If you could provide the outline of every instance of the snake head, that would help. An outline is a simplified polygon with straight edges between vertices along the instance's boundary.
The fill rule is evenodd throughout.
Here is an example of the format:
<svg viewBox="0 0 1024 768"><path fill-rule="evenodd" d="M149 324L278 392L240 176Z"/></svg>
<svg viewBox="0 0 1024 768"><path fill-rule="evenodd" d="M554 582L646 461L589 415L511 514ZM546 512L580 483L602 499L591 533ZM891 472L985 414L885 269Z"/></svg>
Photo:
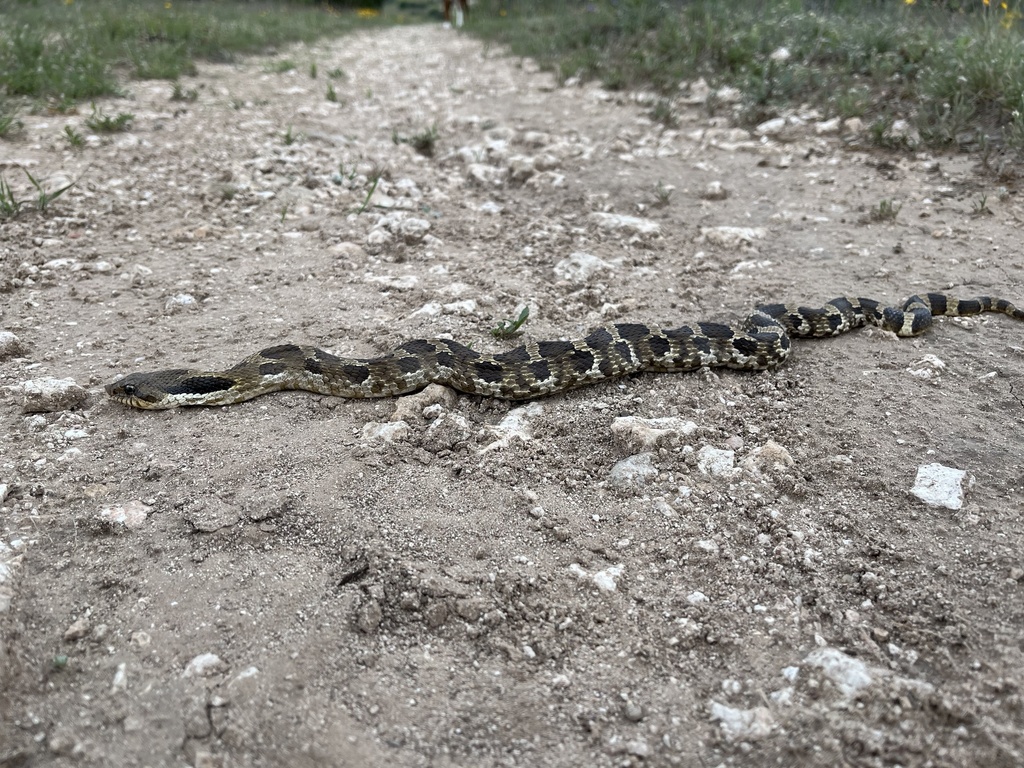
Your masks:
<svg viewBox="0 0 1024 768"><path fill-rule="evenodd" d="M192 405L225 405L246 398L237 394L237 380L213 373L194 371L186 369L170 369L160 371L131 374L105 387L107 394L114 400L123 404L142 409L164 409Z"/></svg>
<svg viewBox="0 0 1024 768"><path fill-rule="evenodd" d="M166 391L159 383L163 377L157 378L154 374L134 373L105 386L105 390L108 396L115 401L132 407L144 409L163 409L175 407L177 403L167 397ZM170 372L157 372L161 374Z"/></svg>

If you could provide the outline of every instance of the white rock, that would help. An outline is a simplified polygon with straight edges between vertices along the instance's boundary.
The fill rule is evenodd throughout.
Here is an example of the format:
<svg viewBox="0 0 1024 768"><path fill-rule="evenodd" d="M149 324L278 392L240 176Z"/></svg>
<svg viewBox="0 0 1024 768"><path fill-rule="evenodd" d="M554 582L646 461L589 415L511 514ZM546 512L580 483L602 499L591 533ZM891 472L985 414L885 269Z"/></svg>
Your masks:
<svg viewBox="0 0 1024 768"><path fill-rule="evenodd" d="M967 477L966 471L948 467L937 463L933 463L919 467L913 486L909 492L929 506L943 507L952 510L958 510L963 507L964 499L964 482Z"/></svg>
<svg viewBox="0 0 1024 768"><path fill-rule="evenodd" d="M729 193L720 181L711 181L705 188L701 194L702 199L717 201L726 199Z"/></svg>
<svg viewBox="0 0 1024 768"><path fill-rule="evenodd" d="M9 358L22 356L27 353L27 348L14 333L7 331L0 331L0 360L5 360Z"/></svg>
<svg viewBox="0 0 1024 768"><path fill-rule="evenodd" d="M743 93L740 89L730 86L724 86L716 91L716 98L723 103L736 103L743 99Z"/></svg>
<svg viewBox="0 0 1024 768"><path fill-rule="evenodd" d="M430 317L439 315L443 312L443 308L440 302L428 302L418 309L413 311L410 316L424 315Z"/></svg>
<svg viewBox="0 0 1024 768"><path fill-rule="evenodd" d="M846 132L854 134L862 133L865 129L865 123L861 118L856 117L846 119L843 123L843 127Z"/></svg>
<svg viewBox="0 0 1024 768"><path fill-rule="evenodd" d="M193 658L183 670L182 677L208 677L215 674L218 674L226 669L226 665L216 654L210 653L203 653Z"/></svg>
<svg viewBox="0 0 1024 768"><path fill-rule="evenodd" d="M866 664L859 659L849 656L837 649L830 647L823 647L813 650L804 660L805 664L821 669L825 676L833 682L844 696L850 696L872 683L872 677Z"/></svg>
<svg viewBox="0 0 1024 768"><path fill-rule="evenodd" d="M780 134L786 127L786 118L779 117L765 121L755 127L754 132L759 135L772 136Z"/></svg>
<svg viewBox="0 0 1024 768"><path fill-rule="evenodd" d="M619 214L600 212L590 213L590 219L596 223L602 230L619 230L644 235L651 235L660 233L661 228L658 222L643 218Z"/></svg>
<svg viewBox="0 0 1024 768"><path fill-rule="evenodd" d="M503 168L481 163L473 163L468 166L467 171L470 178L485 186L497 186L503 183L507 174L507 170Z"/></svg>
<svg viewBox="0 0 1024 768"><path fill-rule="evenodd" d="M391 443L396 441L405 439L409 431L409 424L404 421L382 423L374 422L367 422L362 429L362 440L365 442L373 442L378 441L386 443Z"/></svg>
<svg viewBox="0 0 1024 768"><path fill-rule="evenodd" d="M489 425L484 428L486 432L498 438L482 449L480 453L507 448L512 442L516 441L525 443L533 440L530 425L530 421L543 413L543 407L540 403L534 402L527 405L512 409L497 425Z"/></svg>
<svg viewBox="0 0 1024 768"><path fill-rule="evenodd" d="M72 379L58 379L49 377L24 381L16 389L22 393L22 410L27 413L52 412L67 410L84 404L87 398L87 392Z"/></svg>
<svg viewBox="0 0 1024 768"><path fill-rule="evenodd" d="M14 594L11 584L16 569L23 559L23 555L20 551L25 545L18 539L10 544L0 541L0 614L9 610Z"/></svg>
<svg viewBox="0 0 1024 768"><path fill-rule="evenodd" d="M513 181L519 183L523 183L535 173L536 169L534 158L528 156L516 155L509 158L508 162L509 168L509 178Z"/></svg>
<svg viewBox="0 0 1024 768"><path fill-rule="evenodd" d="M684 89L688 92L682 99L682 103L693 105L705 103L712 90L702 77L691 83L680 83L680 89Z"/></svg>
<svg viewBox="0 0 1024 768"><path fill-rule="evenodd" d="M697 453L697 468L705 474L718 477L726 476L732 473L734 468L735 451L718 449L710 446L704 446Z"/></svg>
<svg viewBox="0 0 1024 768"><path fill-rule="evenodd" d="M783 63L787 61L791 58L791 53L787 47L779 47L768 56L770 60L777 63Z"/></svg>
<svg viewBox="0 0 1024 768"><path fill-rule="evenodd" d="M587 581L593 583L599 590L607 592L614 592L617 588L617 579L621 576L624 571L624 567L621 563L591 574L578 564L574 563L569 566L570 572L582 581Z"/></svg>
<svg viewBox="0 0 1024 768"><path fill-rule="evenodd" d="M639 486L655 478L658 474L658 470L653 464L653 453L645 452L628 457L616 463L612 468L609 474L609 481L614 485L620 487Z"/></svg>
<svg viewBox="0 0 1024 768"><path fill-rule="evenodd" d="M840 129L842 122L838 116L834 118L820 122L815 125L815 132L820 135L837 133Z"/></svg>
<svg viewBox="0 0 1024 768"><path fill-rule="evenodd" d="M69 626L65 631L63 635L63 639L69 642L78 640L88 635L91 630L91 625L89 621L86 617L80 617Z"/></svg>
<svg viewBox="0 0 1024 768"><path fill-rule="evenodd" d="M331 253L341 258L364 259L367 255L362 246L354 242L344 241L335 244L328 249Z"/></svg>
<svg viewBox="0 0 1024 768"><path fill-rule="evenodd" d="M404 240L408 244L415 244L421 242L430 230L431 226L430 222L424 219L418 218L408 218L401 222L399 226L399 231Z"/></svg>
<svg viewBox="0 0 1024 768"><path fill-rule="evenodd" d="M372 229L367 235L365 239L366 244L370 246L379 246L384 245L391 241L393 237L391 233L384 229Z"/></svg>
<svg viewBox="0 0 1024 768"><path fill-rule="evenodd" d="M553 269L557 278L575 283L585 282L596 273L602 271L609 271L613 269L613 265L593 255L583 252L573 252L568 257L557 262Z"/></svg>
<svg viewBox="0 0 1024 768"><path fill-rule="evenodd" d="M190 294L184 293L173 295L166 300L164 307L165 314L176 314L185 311L195 311L199 309L199 305L195 297Z"/></svg>
<svg viewBox="0 0 1024 768"><path fill-rule="evenodd" d="M120 529L133 530L140 528L145 522L152 508L138 500L132 500L124 503L104 506L95 515L96 519L116 530Z"/></svg>
<svg viewBox="0 0 1024 768"><path fill-rule="evenodd" d="M742 467L756 476L763 472L782 472L793 466L795 462L787 450L775 441L769 440L763 445L751 450L742 462Z"/></svg>
<svg viewBox="0 0 1024 768"><path fill-rule="evenodd" d="M947 366L941 359L932 354L927 354L906 369L913 376L918 378L929 379L937 377Z"/></svg>
<svg viewBox="0 0 1024 768"><path fill-rule="evenodd" d="M768 232L763 228L724 226L717 227L701 227L699 239L720 246L733 248L750 246L754 241L764 239Z"/></svg>
<svg viewBox="0 0 1024 768"><path fill-rule="evenodd" d="M687 595L686 599L690 604L695 605L710 602L708 597L703 593L699 591L694 591Z"/></svg>
<svg viewBox="0 0 1024 768"><path fill-rule="evenodd" d="M127 664L123 662L118 664L116 669L111 688L111 693L115 693L119 691L124 691L127 687Z"/></svg>
<svg viewBox="0 0 1024 768"><path fill-rule="evenodd" d="M465 300L448 303L443 305L443 311L450 314L465 315L471 315L475 313L478 307L476 300L472 299Z"/></svg>
<svg viewBox="0 0 1024 768"><path fill-rule="evenodd" d="M393 276L383 275L367 275L364 279L365 282L382 286L387 289L401 291L405 291L413 289L419 282L418 278L414 275Z"/></svg>
<svg viewBox="0 0 1024 768"><path fill-rule="evenodd" d="M627 443L644 449L648 449L669 438L681 435L686 436L692 435L697 430L697 425L691 421L676 417L668 417L647 419L631 416L617 418L612 422L611 429L613 435Z"/></svg>
<svg viewBox="0 0 1024 768"><path fill-rule="evenodd" d="M710 706L711 718L719 722L724 737L729 741L751 741L763 738L770 734L775 724L770 711L767 707L756 707L752 709L742 709L734 708L712 701Z"/></svg>

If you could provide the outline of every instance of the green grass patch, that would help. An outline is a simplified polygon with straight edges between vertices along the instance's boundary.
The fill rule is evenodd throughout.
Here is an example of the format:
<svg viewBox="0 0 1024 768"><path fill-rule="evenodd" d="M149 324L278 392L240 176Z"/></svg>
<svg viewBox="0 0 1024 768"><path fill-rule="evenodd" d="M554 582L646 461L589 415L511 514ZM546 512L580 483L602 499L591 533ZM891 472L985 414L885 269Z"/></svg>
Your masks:
<svg viewBox="0 0 1024 768"><path fill-rule="evenodd" d="M45 212L50 204L73 186L74 181L56 190L46 189L27 169L22 169L36 193L35 199L22 199L14 192L4 176L0 173L0 220L11 219L21 214L24 210L33 208L40 212Z"/></svg>
<svg viewBox="0 0 1024 768"><path fill-rule="evenodd" d="M131 123L134 119L134 114L128 113L119 113L115 115L109 115L104 112L93 104L91 115L84 121L86 126L95 133L113 133L126 131Z"/></svg>
<svg viewBox="0 0 1024 768"><path fill-rule="evenodd" d="M563 0L482 0L471 15L467 31L510 48L515 55L533 57L563 81L573 77L598 80L611 89L652 89L668 100L677 95L680 84L702 77L714 88L727 85L739 88L744 98L733 115L740 123L753 124L800 105L814 105L827 117L859 117L879 128L869 133L886 146L972 146L995 139L1010 146L1024 147L1024 0L984 4L982 0L762 0L756 3L693 1L625 0L604 3ZM671 126L670 103L657 102L650 117ZM914 130L895 136L888 129L900 119ZM711 100L708 109L722 109Z"/></svg>
<svg viewBox="0 0 1024 768"><path fill-rule="evenodd" d="M230 62L239 54L264 53L290 43L309 42L389 20L386 15L357 13L358 6L378 7L378 2L353 3L347 9L338 3L288 2L267 2L176 0L0 0L0 93L50 101L62 105L119 93L119 77L125 74L140 79L175 79L196 73L196 61Z"/></svg>

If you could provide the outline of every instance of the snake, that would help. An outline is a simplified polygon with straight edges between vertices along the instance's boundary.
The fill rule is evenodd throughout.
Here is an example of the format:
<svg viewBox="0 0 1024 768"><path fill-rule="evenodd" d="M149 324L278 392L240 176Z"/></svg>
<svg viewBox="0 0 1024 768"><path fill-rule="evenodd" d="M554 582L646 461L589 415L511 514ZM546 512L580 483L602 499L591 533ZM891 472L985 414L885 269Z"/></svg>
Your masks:
<svg viewBox="0 0 1024 768"><path fill-rule="evenodd" d="M395 396L415 392L434 382L465 393L509 400L529 400L638 372L684 372L715 366L758 372L775 368L790 359L793 338L834 337L869 324L903 337L918 336L929 328L937 316L963 317L994 311L1024 321L1024 312L1007 300L984 296L960 299L940 292L911 296L897 306L884 306L873 299L838 297L818 308L781 303L757 305L754 312L738 323L700 322L671 329L643 323L616 323L592 329L583 339L533 342L496 354L482 353L451 339L411 339L383 356L365 359L340 357L312 345L282 344L265 348L222 372L179 368L130 374L104 387L115 402L142 409L228 405L280 390L302 390L350 399Z"/></svg>

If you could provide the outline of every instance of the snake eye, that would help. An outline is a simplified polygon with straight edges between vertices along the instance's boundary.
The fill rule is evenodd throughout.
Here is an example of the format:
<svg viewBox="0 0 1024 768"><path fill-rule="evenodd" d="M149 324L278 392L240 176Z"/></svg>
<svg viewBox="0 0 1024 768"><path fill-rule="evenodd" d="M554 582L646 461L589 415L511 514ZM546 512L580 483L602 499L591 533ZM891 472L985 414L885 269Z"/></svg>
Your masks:
<svg viewBox="0 0 1024 768"><path fill-rule="evenodd" d="M127 384L123 386L123 391L125 395L130 397L135 395L136 391L135 385L131 384Z"/></svg>

